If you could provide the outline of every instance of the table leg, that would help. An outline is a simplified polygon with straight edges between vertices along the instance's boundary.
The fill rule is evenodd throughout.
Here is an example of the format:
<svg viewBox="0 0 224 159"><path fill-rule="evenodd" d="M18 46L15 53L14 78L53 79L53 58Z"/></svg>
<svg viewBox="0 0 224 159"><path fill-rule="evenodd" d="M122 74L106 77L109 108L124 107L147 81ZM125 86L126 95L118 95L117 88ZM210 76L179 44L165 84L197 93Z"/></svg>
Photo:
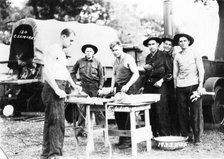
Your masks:
<svg viewBox="0 0 224 159"><path fill-rule="evenodd" d="M131 130L131 136L132 150L132 155L135 156L137 155L137 148L136 133L136 121L135 117L136 119L135 115L135 111L130 111L130 116Z"/></svg>
<svg viewBox="0 0 224 159"><path fill-rule="evenodd" d="M147 137L146 142L147 151L150 151L151 149L151 141L152 135L150 123L149 118L150 120L149 113L149 109L147 109L144 111L145 115L145 127L148 129L150 129L150 131L146 133L149 133L149 137Z"/></svg>
<svg viewBox="0 0 224 159"><path fill-rule="evenodd" d="M77 134L77 130L75 129L77 129L76 122L76 115L77 113L75 108L76 106L78 110L79 109L78 106L79 105L75 105L72 107L73 117L73 128L75 136L76 151L77 156L79 156L79 142Z"/></svg>
<svg viewBox="0 0 224 159"><path fill-rule="evenodd" d="M87 158L89 158L89 153L94 151L95 147L94 149L93 134L93 127L91 119L90 105L86 105L86 118L87 134L87 145L86 149L87 153Z"/></svg>
<svg viewBox="0 0 224 159"><path fill-rule="evenodd" d="M109 131L108 122L108 115L107 104L106 103L104 104L105 108L105 123L104 132L105 142L105 146L108 146L109 148L109 153L111 159L112 156L112 148L109 138L108 129Z"/></svg>

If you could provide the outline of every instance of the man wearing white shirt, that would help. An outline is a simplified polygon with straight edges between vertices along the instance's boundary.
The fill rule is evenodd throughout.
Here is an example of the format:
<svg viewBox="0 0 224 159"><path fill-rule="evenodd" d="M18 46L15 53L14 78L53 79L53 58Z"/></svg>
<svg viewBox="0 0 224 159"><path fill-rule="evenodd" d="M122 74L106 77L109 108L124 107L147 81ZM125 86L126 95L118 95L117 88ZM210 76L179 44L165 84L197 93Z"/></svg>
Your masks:
<svg viewBox="0 0 224 159"><path fill-rule="evenodd" d="M60 43L50 46L48 50L45 55L44 64L43 74L45 81L44 86L42 92L42 100L45 107L45 119L44 126L43 139L42 152L41 159L58 159L62 154L62 150L63 146L65 129L64 102L66 96L65 89L68 81L73 88L81 90L81 87L76 85L73 81L68 70L66 66L66 58L65 49L69 47L74 43L75 35L74 31L70 29L65 29L61 31L60 39Z"/></svg>
<svg viewBox="0 0 224 159"><path fill-rule="evenodd" d="M173 72L174 84L176 88L176 93L180 125L180 129L182 136L191 137L190 128L193 132L194 142L196 146L200 143L201 135L203 131L203 124L202 101L201 97L194 101L191 100L191 97L194 91L197 91L200 96L203 92L204 70L202 59L200 55L194 49L190 47L194 41L193 37L187 34L176 34L174 37L174 44L180 46L182 50L175 55Z"/></svg>

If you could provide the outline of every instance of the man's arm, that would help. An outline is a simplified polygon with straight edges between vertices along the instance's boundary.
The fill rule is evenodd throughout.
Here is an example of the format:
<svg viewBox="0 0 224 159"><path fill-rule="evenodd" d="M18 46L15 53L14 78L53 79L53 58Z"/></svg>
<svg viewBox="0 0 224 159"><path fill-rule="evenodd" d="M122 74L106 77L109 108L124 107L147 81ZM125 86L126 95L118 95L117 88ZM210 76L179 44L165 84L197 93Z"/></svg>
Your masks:
<svg viewBox="0 0 224 159"><path fill-rule="evenodd" d="M103 68L101 64L101 62L99 62L98 64L98 68L99 82L99 89L102 89L103 87L104 82L103 75Z"/></svg>
<svg viewBox="0 0 224 159"><path fill-rule="evenodd" d="M173 70L173 62L171 58L170 59L169 55L166 55L165 58L165 65L166 73L164 79L164 81L169 81L173 80L173 72L172 74Z"/></svg>
<svg viewBox="0 0 224 159"><path fill-rule="evenodd" d="M126 85L123 86L121 90L123 92L127 92L132 85L138 80L139 76L139 72L136 64L134 59L132 57L128 57L127 62L128 62L127 64L132 73L133 73L131 78Z"/></svg>
<svg viewBox="0 0 224 159"><path fill-rule="evenodd" d="M115 77L116 79L115 75L115 71L113 66L113 72L111 82L111 92L115 91L114 90L115 84Z"/></svg>
<svg viewBox="0 0 224 159"><path fill-rule="evenodd" d="M56 84L55 78L52 73L51 67L55 61L54 60L54 53L53 55L54 50L51 51L50 51L45 55L44 64L43 75L45 79L51 87L60 98L62 98L66 97L66 93L58 87L57 82Z"/></svg>
<svg viewBox="0 0 224 159"><path fill-rule="evenodd" d="M199 82L199 86L197 90L198 90L199 94L202 94L203 92L203 87L204 77L204 73L205 73L202 59L200 55L199 54L195 55L197 56L195 62L196 60L196 65L198 70Z"/></svg>
<svg viewBox="0 0 224 159"><path fill-rule="evenodd" d="M178 64L176 59L176 55L173 62L173 75L174 85L175 89L177 85L177 81L178 69Z"/></svg>
<svg viewBox="0 0 224 159"><path fill-rule="evenodd" d="M67 80L71 85L74 89L78 89L78 91L81 91L82 89L80 86L76 85L71 76L69 71L67 69Z"/></svg>

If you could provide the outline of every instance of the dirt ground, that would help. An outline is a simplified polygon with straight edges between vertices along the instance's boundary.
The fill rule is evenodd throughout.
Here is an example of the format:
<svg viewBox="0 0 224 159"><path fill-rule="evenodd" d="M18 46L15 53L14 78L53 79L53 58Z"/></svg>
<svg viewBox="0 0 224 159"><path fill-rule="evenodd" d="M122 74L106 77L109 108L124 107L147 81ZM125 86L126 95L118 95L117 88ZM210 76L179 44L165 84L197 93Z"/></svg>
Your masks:
<svg viewBox="0 0 224 159"><path fill-rule="evenodd" d="M22 121L18 121L7 119L0 117L0 146L4 151L7 155L9 159L38 159L41 153L42 134L43 128L43 120L37 121ZM131 158L145 159L147 158L156 159L213 159L224 158L224 133L223 129L218 129L214 130L205 130L202 139L202 146L194 146L193 143L188 143L187 147L180 150L172 151L166 151L157 149L153 149L149 152L146 152L146 146L144 142L138 145L138 153L137 157L133 157ZM86 138L80 138L80 142L79 155L77 154L75 140L73 131L72 126L66 123L66 133L64 145L64 150L63 155L65 159L86 158L85 148L86 144ZM104 147L103 139L103 135L99 134L94 138L96 150L90 155L90 159L94 159L109 158L108 148ZM113 151L112 158L114 159L118 159L122 158L126 159L131 157L131 148L124 150L120 150L113 146L112 153ZM110 137L111 144L113 145L117 142L118 138L116 137ZM110 126L116 126L111 124Z"/></svg>

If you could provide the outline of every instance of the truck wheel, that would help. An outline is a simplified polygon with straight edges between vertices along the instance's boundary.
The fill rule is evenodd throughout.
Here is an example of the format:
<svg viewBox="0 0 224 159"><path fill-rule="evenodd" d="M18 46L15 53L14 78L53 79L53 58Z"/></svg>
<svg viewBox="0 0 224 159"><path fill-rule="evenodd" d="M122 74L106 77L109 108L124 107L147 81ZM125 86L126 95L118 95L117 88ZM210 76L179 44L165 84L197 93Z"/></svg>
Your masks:
<svg viewBox="0 0 224 159"><path fill-rule="evenodd" d="M223 87L220 86L216 86L214 92L215 90L214 103L212 105L212 113L213 119L215 124L219 124L222 123L222 122L224 118L224 91Z"/></svg>

